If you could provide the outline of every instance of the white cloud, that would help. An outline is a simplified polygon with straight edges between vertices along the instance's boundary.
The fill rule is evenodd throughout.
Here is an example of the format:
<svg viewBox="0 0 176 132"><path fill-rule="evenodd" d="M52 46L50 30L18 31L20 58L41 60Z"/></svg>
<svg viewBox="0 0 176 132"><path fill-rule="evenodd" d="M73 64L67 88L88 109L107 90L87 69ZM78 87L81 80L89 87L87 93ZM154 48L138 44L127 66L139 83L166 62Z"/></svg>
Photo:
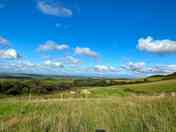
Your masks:
<svg viewBox="0 0 176 132"><path fill-rule="evenodd" d="M81 67L77 66L73 67L72 65L65 65L65 63L58 61L50 60L50 59L43 61L45 62L38 63L34 63L30 61L21 59L19 61L18 59L10 60L9 59L5 60L2 59L0 62L0 67L1 65L0 71L14 72L31 73L36 73L38 74L42 73L51 74L58 74L65 73L61 75L72 75L78 73L81 75L104 75L102 76L109 75L123 75L138 76L138 77L150 75L154 75L163 74L163 75L168 74L175 72L176 72L176 64L162 65L145 65L145 63L141 62L136 63L132 62L122 67L116 67L104 65L97 65L90 67Z"/></svg>
<svg viewBox="0 0 176 132"><path fill-rule="evenodd" d="M84 48L76 47L75 49L75 53L79 55L83 55L95 58L99 56L97 54L94 50L93 52L90 48Z"/></svg>
<svg viewBox="0 0 176 132"><path fill-rule="evenodd" d="M0 45L5 46L9 46L9 42L10 44L9 40L8 40L5 38L1 36L0 37Z"/></svg>
<svg viewBox="0 0 176 132"><path fill-rule="evenodd" d="M128 65L130 69L135 71L143 69L145 67L145 63L143 62L138 62L136 63L130 62Z"/></svg>
<svg viewBox="0 0 176 132"><path fill-rule="evenodd" d="M72 16L73 12L72 14L72 10L64 7L55 3L48 3L45 1L39 1L38 4L38 9L43 13L49 15L57 16L66 17Z"/></svg>
<svg viewBox="0 0 176 132"><path fill-rule="evenodd" d="M47 60L43 62L39 63L35 63L28 60L21 59L19 60L4 60L0 61L0 67L1 65L0 71L14 72L27 73L44 74L42 73L52 74L56 74L56 72L59 73L63 70L64 70L64 65L62 63L58 62L54 62L50 60Z"/></svg>
<svg viewBox="0 0 176 132"><path fill-rule="evenodd" d="M72 56L67 56L65 61L67 62L65 63L76 65L81 64L81 61L78 59Z"/></svg>
<svg viewBox="0 0 176 132"><path fill-rule="evenodd" d="M69 48L70 47L66 44L59 44L54 41L50 40L47 41L47 42L39 46L38 51L42 52L47 51L61 51Z"/></svg>
<svg viewBox="0 0 176 132"><path fill-rule="evenodd" d="M15 49L8 49L6 50L0 50L0 58L9 59L17 59L19 56Z"/></svg>
<svg viewBox="0 0 176 132"><path fill-rule="evenodd" d="M44 63L45 66L53 67L57 67L62 68L65 66L63 64L59 62L55 62L51 60L45 60Z"/></svg>
<svg viewBox="0 0 176 132"><path fill-rule="evenodd" d="M145 73L154 74L169 74L175 72L176 72L176 65L159 65L157 66L153 66L145 68Z"/></svg>
<svg viewBox="0 0 176 132"><path fill-rule="evenodd" d="M94 67L94 71L99 72L117 72L118 71L115 67L102 65L97 65Z"/></svg>
<svg viewBox="0 0 176 132"><path fill-rule="evenodd" d="M140 62L134 63L135 62L130 62L126 65L122 66L123 69L128 71L139 72L143 72L143 71L145 67L145 63L144 62Z"/></svg>
<svg viewBox="0 0 176 132"><path fill-rule="evenodd" d="M8 66L12 68L10 69L13 70L22 72L25 71L23 72L29 71L29 72L34 70L35 68L39 68L39 65L37 64L32 63L31 61L25 60L16 60L18 61L9 62Z"/></svg>
<svg viewBox="0 0 176 132"><path fill-rule="evenodd" d="M66 67L66 65L69 66L77 66L83 63L82 62L80 59L79 59L72 56L65 56L63 57L58 57L60 58L54 57L50 57L45 59L50 61L49 62L49 63L52 62L58 62L65 65Z"/></svg>
<svg viewBox="0 0 176 132"><path fill-rule="evenodd" d="M151 37L150 36L146 38L142 38L138 40L138 48L142 51L150 52L155 53L161 53L159 54L164 53L162 54L167 53L176 53L176 41L169 40L165 39L167 40L155 40Z"/></svg>
<svg viewBox="0 0 176 132"><path fill-rule="evenodd" d="M172 64L174 65L147 65L143 62L139 62L135 63L133 62L128 63L127 65L120 67L124 70L122 71L129 72L134 72L135 74L137 73L141 74L140 73L144 75L150 75L163 74L167 74L171 73L176 72L176 65Z"/></svg>

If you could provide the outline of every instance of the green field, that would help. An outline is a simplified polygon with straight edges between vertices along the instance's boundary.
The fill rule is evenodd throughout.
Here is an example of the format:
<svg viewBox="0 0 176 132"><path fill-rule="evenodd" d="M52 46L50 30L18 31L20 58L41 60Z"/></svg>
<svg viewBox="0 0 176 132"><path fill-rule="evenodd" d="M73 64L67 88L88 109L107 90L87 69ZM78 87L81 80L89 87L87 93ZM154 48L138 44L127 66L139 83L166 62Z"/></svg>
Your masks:
<svg viewBox="0 0 176 132"><path fill-rule="evenodd" d="M95 96L124 96L133 94L140 95L154 95L167 94L169 95L176 92L176 79L171 79L173 80L168 80L152 82L148 83L134 84L122 85L106 87L101 87L90 89Z"/></svg>
<svg viewBox="0 0 176 132"><path fill-rule="evenodd" d="M42 96L38 97L41 98L85 98L83 97L90 98L102 98L115 97L134 96L144 95L151 96L158 96L163 95L170 96L174 96L176 92L176 79L172 79L170 80L166 80L158 81L143 83L132 84L120 85L111 86L101 87L84 87L78 88L74 90L74 89L72 90L76 93L72 94L70 91L55 93L50 95ZM85 90L89 92L88 94L84 93ZM34 97L35 99L35 96Z"/></svg>
<svg viewBox="0 0 176 132"><path fill-rule="evenodd" d="M12 95L2 95L0 101L0 131L5 132L95 132L99 128L106 130L106 132L176 132L176 126L175 124L176 120L176 79L169 80L159 80L159 81L130 84L107 86L94 86L77 87L64 91L53 92L49 94L45 94L37 95L38 94L10 96Z"/></svg>
<svg viewBox="0 0 176 132"><path fill-rule="evenodd" d="M38 100L29 100L31 101L23 100L1 100L0 113L0 130L4 132L63 132L94 132L98 128L102 128L109 132L175 132L176 130L175 122L176 122L176 97L160 97L142 96L140 97L120 97L101 99L66 99L62 100L58 99Z"/></svg>

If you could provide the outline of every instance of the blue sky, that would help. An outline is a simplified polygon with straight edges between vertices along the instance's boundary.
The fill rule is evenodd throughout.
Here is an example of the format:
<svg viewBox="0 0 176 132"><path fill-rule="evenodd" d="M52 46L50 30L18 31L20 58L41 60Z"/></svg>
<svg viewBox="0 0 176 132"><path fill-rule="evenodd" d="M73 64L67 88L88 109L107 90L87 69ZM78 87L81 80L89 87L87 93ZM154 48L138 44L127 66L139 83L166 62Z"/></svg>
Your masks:
<svg viewBox="0 0 176 132"><path fill-rule="evenodd" d="M16 72L54 74L61 74L90 75L113 76L119 76L123 75L130 76L142 76L156 74L166 74L176 71L176 33L175 29L176 25L176 15L175 10L176 0L102 0L29 0L24 1L20 0L0 0L0 56L1 72Z"/></svg>

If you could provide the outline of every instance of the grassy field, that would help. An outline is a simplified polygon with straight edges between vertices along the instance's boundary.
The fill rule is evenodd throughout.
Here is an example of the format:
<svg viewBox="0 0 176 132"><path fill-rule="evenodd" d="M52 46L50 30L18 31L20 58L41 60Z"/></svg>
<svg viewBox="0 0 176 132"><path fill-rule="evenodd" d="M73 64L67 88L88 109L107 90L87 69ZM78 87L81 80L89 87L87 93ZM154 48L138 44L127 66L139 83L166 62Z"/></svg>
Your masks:
<svg viewBox="0 0 176 132"><path fill-rule="evenodd" d="M46 98L44 99L51 98L85 98L83 97L90 98L100 98L115 97L134 96L145 95L158 96L162 95L163 97L164 95L171 96L176 96L176 79L171 79L173 80L166 80L151 82L134 84L118 85L114 86L100 87L82 87L78 89L73 90L74 93L73 93L69 91L56 93L49 95L37 97L38 98ZM88 91L89 93L87 94L83 91ZM36 96L32 97L35 98L35 97ZM28 98L27 96L26 98Z"/></svg>
<svg viewBox="0 0 176 132"><path fill-rule="evenodd" d="M103 97L108 96L127 96L136 94L137 95L155 95L166 94L170 95L176 92L176 79L171 79L173 80L168 80L152 82L147 83L135 84L122 85L106 87L86 88L91 90L93 96Z"/></svg>
<svg viewBox="0 0 176 132"><path fill-rule="evenodd" d="M176 120L176 98L175 94L176 90L176 80L172 79L173 80L168 80L153 82L134 84L120 85L104 87L84 87L62 92L54 93L49 95L33 96L5 96L0 99L0 131L5 132L95 132L99 128L105 129L108 132L176 132L176 126L175 124Z"/></svg>
<svg viewBox="0 0 176 132"><path fill-rule="evenodd" d="M139 96L137 97L120 97L100 99L65 99L61 100L59 99L37 100L29 100L31 101L24 100L18 101L20 100L8 99L10 100L2 99L0 102L1 103L0 110L0 131L7 132L94 132L98 128L102 128L109 132L175 132L176 130L175 121L176 123L176 97L167 97L145 96Z"/></svg>

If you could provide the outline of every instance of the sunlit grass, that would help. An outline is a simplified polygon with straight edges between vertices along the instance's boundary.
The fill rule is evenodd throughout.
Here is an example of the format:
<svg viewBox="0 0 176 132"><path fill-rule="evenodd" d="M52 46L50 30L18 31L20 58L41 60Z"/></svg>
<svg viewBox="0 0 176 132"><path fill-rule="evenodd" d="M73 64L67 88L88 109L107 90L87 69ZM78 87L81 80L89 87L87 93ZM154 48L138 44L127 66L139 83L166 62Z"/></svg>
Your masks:
<svg viewBox="0 0 176 132"><path fill-rule="evenodd" d="M175 94L176 88L176 80L166 80L162 81L138 84L121 85L105 87L91 87L77 88L72 91L57 92L47 95L36 95L8 96L2 96L0 100L0 131L5 132L94 132L98 128L102 128L109 132L175 132L176 130L175 121L176 123L176 98Z"/></svg>
<svg viewBox="0 0 176 132"><path fill-rule="evenodd" d="M8 131L9 132L17 131L20 132L33 132L31 131L43 132L47 131L52 132L94 132L96 128L103 128L110 132L139 132L137 131L158 132L165 131L169 132L176 131L176 126L174 125L176 120L176 97L146 96L141 96L137 97L119 97L99 99L100 98L92 99L46 99L24 100L10 99L6 101L5 99L0 101L0 130L4 132Z"/></svg>

